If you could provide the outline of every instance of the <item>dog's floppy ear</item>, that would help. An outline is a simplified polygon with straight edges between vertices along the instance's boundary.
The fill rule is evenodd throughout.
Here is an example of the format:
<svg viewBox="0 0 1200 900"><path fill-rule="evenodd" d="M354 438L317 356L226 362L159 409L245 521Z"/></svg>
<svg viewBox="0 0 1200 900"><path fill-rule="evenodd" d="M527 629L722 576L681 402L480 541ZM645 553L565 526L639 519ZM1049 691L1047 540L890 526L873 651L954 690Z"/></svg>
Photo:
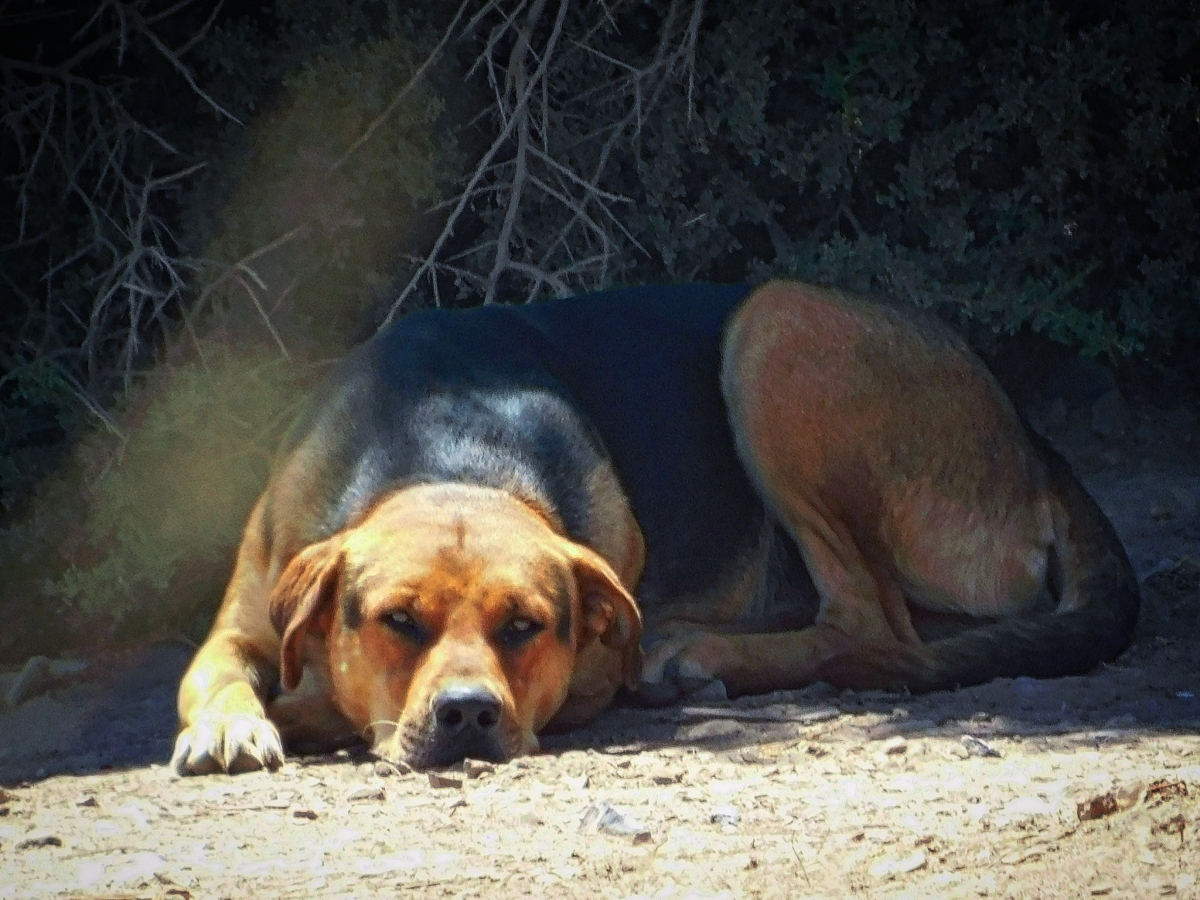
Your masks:
<svg viewBox="0 0 1200 900"><path fill-rule="evenodd" d="M641 647L642 616L636 601L604 558L587 547L575 545L573 549L574 567L580 598L583 619L580 646L594 639L621 654L621 681L630 689L636 689L640 677L643 658Z"/></svg>
<svg viewBox="0 0 1200 900"><path fill-rule="evenodd" d="M328 540L308 547L291 560L272 590L269 606L271 620L276 630L282 637L280 668L282 686L289 691L295 688L302 674L304 637L311 631L327 633L332 621L343 573L343 554L335 543Z"/></svg>

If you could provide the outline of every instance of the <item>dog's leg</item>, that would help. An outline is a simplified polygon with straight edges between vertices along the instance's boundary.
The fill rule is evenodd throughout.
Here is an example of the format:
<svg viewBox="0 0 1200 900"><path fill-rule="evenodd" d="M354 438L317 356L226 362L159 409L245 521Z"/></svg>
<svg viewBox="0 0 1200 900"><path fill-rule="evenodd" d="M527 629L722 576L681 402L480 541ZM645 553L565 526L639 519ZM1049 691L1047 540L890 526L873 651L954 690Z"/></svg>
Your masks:
<svg viewBox="0 0 1200 900"><path fill-rule="evenodd" d="M929 690L978 683L1000 676L1070 674L1110 658L1125 647L1137 612L1136 582L1113 529L1051 451L1033 446L1010 403L985 368L959 338L939 325L839 294L797 284L773 283L752 294L727 328L721 381L740 457L762 496L797 541L822 600L814 627L797 632L732 636L696 633L652 654L648 673L675 682L684 693L705 679L721 679L730 693L792 688L822 679L842 687ZM912 626L909 603L930 611L972 616L975 624L962 634L922 644Z"/></svg>
<svg viewBox="0 0 1200 900"><path fill-rule="evenodd" d="M844 528L812 516L813 525L793 524L788 528L796 538L821 599L815 622L811 627L777 633L720 634L702 627L676 635L651 651L638 693L649 703L670 702L720 680L728 696L798 688L822 679L849 684L865 676L854 663L866 657L874 669L904 671L927 664L929 657L914 628L900 588L891 578L871 565Z"/></svg>
<svg viewBox="0 0 1200 900"><path fill-rule="evenodd" d="M277 767L284 758L278 730L266 719L265 700L278 678L280 639L269 619L264 554L262 550L260 504L250 519L230 584L212 631L194 658L181 683L178 700L180 727L171 763L176 772L183 775L235 772Z"/></svg>

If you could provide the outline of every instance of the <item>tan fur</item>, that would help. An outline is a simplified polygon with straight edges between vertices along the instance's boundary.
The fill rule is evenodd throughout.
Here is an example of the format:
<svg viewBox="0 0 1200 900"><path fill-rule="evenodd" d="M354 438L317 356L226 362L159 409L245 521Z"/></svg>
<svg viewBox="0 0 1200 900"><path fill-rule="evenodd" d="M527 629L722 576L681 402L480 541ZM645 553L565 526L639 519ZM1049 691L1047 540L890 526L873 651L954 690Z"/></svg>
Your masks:
<svg viewBox="0 0 1200 900"><path fill-rule="evenodd" d="M501 700L500 739L507 756L537 749L536 735L560 709L569 715L594 715L623 683L634 687L640 667L641 616L628 589L599 554L562 536L544 515L505 492L461 485L429 485L406 488L379 501L360 521L289 559L272 585L254 563L259 560L261 512L251 519L238 567L212 633L185 676L180 695L181 732L174 762L185 773L278 764L282 757L278 734L266 715L273 712L290 740L305 743L342 740L349 731L366 736L379 755L404 762L427 735L431 697L447 686L484 686ZM545 628L517 652L507 652L492 638L515 614L543 624ZM414 646L383 624L385 614L398 608L409 612L435 636L427 646ZM264 710L264 691L277 664L287 693ZM572 630L564 642L555 629L564 602L568 604ZM253 747L237 739L252 723L258 728ZM348 615L345 604L351 596L357 609Z"/></svg>
<svg viewBox="0 0 1200 900"><path fill-rule="evenodd" d="M913 612L950 613L982 618L1018 618L1044 598L1052 546L1070 554L1064 542L1069 515L1047 486L1046 472L1008 399L985 368L960 339L938 323L832 291L789 282L773 282L755 291L735 314L727 330L723 360L723 387L740 455L765 500L797 542L821 599L814 626L777 634L722 635L710 630L656 650L647 665L658 671L670 657L687 678L721 680L732 694L796 687L824 678L859 687L940 686L940 645L924 645L913 623Z"/></svg>
<svg viewBox="0 0 1200 900"><path fill-rule="evenodd" d="M459 484L419 484L365 499L351 490L337 502L354 507L348 525L330 536L315 533L328 498L317 496L331 466L319 433L294 450L249 518L231 582L211 633L184 678L179 697L181 729L172 763L182 774L274 767L284 759L282 741L330 746L361 733L387 759L420 759L429 739L434 699L448 688L480 687L499 700L500 754L509 756L535 749L539 730L585 723L609 704L619 687L638 688L649 702L666 702L702 683L718 679L732 695L792 688L823 679L846 687L927 690L1009 675L1064 675L1112 658L1127 645L1138 610L1137 581L1112 527L1056 454L1027 433L993 377L957 336L936 322L839 293L792 282L772 282L751 293L731 318L723 344L721 384L740 460L770 512L756 543L720 562L719 583L690 597L648 598L651 627L665 639L642 665L642 615L632 595L645 567L647 548L618 474L607 461L579 476L587 504L581 540L567 538L557 517L526 496ZM803 602L766 611L789 564L780 560L775 521L795 540L816 588L815 617ZM544 626L515 651L497 637L516 616ZM400 610L422 625L419 641L386 623ZM923 641L924 627L965 622L963 634ZM774 632L776 621L804 622L810 626ZM278 674L286 691L267 702Z"/></svg>

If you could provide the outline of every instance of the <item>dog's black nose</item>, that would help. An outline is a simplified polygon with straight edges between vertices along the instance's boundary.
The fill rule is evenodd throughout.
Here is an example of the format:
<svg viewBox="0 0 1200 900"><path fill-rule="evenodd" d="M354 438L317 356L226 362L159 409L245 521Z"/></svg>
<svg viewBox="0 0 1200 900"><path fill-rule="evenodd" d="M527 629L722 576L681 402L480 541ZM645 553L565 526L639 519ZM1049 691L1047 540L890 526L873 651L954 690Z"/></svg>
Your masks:
<svg viewBox="0 0 1200 900"><path fill-rule="evenodd" d="M466 739L487 736L499 725L501 713L501 701L487 689L475 687L456 687L446 689L439 693L433 701L433 712L438 732L445 738L461 737Z"/></svg>

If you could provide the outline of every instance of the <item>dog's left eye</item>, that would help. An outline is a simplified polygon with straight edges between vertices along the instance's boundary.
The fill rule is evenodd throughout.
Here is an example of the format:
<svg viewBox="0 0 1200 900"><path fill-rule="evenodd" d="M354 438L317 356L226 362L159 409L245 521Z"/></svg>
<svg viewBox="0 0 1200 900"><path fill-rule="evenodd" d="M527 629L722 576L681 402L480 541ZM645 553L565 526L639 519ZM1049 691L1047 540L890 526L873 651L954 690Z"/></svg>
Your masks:
<svg viewBox="0 0 1200 900"><path fill-rule="evenodd" d="M524 617L516 617L503 626L498 634L500 642L509 648L516 648L527 642L543 630L544 626L540 623Z"/></svg>

